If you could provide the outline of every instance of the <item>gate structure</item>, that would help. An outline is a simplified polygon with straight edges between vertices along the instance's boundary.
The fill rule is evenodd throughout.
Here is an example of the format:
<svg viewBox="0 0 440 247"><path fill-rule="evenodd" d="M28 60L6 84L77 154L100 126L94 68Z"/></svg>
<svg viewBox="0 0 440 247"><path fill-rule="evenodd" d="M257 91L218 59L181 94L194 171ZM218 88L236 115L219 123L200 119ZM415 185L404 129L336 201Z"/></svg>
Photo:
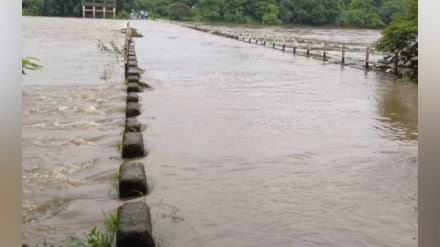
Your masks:
<svg viewBox="0 0 440 247"><path fill-rule="evenodd" d="M112 13L113 17L113 20L116 16L116 0L82 0L82 8L83 18L87 17L87 13L92 13L91 17L96 18L98 12L102 18L106 18L106 13Z"/></svg>

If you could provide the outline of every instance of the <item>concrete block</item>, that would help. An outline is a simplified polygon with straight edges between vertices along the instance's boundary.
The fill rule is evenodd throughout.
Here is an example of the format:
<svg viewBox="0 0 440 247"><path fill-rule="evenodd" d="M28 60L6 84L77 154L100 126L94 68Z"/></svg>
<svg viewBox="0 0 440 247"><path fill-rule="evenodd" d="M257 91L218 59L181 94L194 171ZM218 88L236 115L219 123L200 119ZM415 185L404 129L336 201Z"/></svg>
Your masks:
<svg viewBox="0 0 440 247"><path fill-rule="evenodd" d="M128 74L127 79L129 83L131 82L138 83L140 79L140 76L138 75L129 75Z"/></svg>
<svg viewBox="0 0 440 247"><path fill-rule="evenodd" d="M131 92L127 94L126 101L127 103L132 102L136 103L139 102L139 98L138 94L134 92Z"/></svg>
<svg viewBox="0 0 440 247"><path fill-rule="evenodd" d="M137 61L133 60L129 60L131 61L127 61L129 62L127 63L129 67L137 67L138 63L137 65Z"/></svg>
<svg viewBox="0 0 440 247"><path fill-rule="evenodd" d="M152 230L150 210L145 202L128 202L118 208L117 213L118 220L118 224L116 228L116 247L155 247L153 236L152 238Z"/></svg>
<svg viewBox="0 0 440 247"><path fill-rule="evenodd" d="M137 61L137 60L136 56L130 55L128 57L128 61Z"/></svg>
<svg viewBox="0 0 440 247"><path fill-rule="evenodd" d="M138 68L136 67L131 66L129 67L128 68L128 76L133 75L140 76L140 72Z"/></svg>
<svg viewBox="0 0 440 247"><path fill-rule="evenodd" d="M122 147L122 158L136 158L144 156L145 153L143 139L142 134L139 132L124 132Z"/></svg>
<svg viewBox="0 0 440 247"><path fill-rule="evenodd" d="M132 162L130 163L124 163L120 166L119 173L119 197L122 198L139 197L147 194L147 184L144 166L142 162Z"/></svg>
<svg viewBox="0 0 440 247"><path fill-rule="evenodd" d="M125 131L128 132L140 132L142 128L142 126L137 120L135 117L130 117L132 118L126 118L125 125Z"/></svg>
<svg viewBox="0 0 440 247"><path fill-rule="evenodd" d="M139 92L141 91L140 87L138 83L131 82L127 84L127 92Z"/></svg>
<svg viewBox="0 0 440 247"><path fill-rule="evenodd" d="M126 104L126 117L135 117L141 114L140 108L140 104L138 103L130 102Z"/></svg>

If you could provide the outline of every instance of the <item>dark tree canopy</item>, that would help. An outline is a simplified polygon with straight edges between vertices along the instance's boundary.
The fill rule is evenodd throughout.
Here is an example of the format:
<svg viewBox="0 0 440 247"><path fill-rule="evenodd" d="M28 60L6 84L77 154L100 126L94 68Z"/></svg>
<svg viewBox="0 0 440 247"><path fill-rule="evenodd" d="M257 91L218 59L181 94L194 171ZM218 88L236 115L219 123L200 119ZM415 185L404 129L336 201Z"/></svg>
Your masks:
<svg viewBox="0 0 440 247"><path fill-rule="evenodd" d="M334 22L339 15L342 9L342 2L339 0L311 0L307 1L301 0L281 0L280 4L282 21L287 22L294 23L315 24L319 24L317 25L334 23Z"/></svg>

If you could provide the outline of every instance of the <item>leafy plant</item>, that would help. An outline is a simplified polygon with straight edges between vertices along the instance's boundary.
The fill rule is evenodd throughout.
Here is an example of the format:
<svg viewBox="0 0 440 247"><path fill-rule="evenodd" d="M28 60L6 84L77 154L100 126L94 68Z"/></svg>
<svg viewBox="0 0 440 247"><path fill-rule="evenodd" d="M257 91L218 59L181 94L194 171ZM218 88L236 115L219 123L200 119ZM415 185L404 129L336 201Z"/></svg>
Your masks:
<svg viewBox="0 0 440 247"><path fill-rule="evenodd" d="M130 14L126 11L124 10L122 10L118 13L117 18L120 19L128 19L130 18Z"/></svg>
<svg viewBox="0 0 440 247"><path fill-rule="evenodd" d="M99 51L106 54L113 55L115 56L115 63L109 63L105 64L103 72L100 75L100 79L106 81L110 79L115 69L114 66L120 62L119 57L123 55L123 49L121 45L120 47L113 42L115 41L111 40L107 46L102 40L98 39L97 47Z"/></svg>
<svg viewBox="0 0 440 247"><path fill-rule="evenodd" d="M389 25L382 30L382 38L377 42L376 47L378 50L387 51L394 51L399 49L403 49L407 45L408 41L417 41L418 31L418 0L411 0L411 11L406 15L394 15L393 19Z"/></svg>
<svg viewBox="0 0 440 247"><path fill-rule="evenodd" d="M116 213L112 213L108 215L104 212L103 213L105 218L104 223L106 227L108 233L113 237L116 231L117 225L118 225L118 221L117 214ZM119 174L118 175L119 177Z"/></svg>
<svg viewBox="0 0 440 247"><path fill-rule="evenodd" d="M43 66L38 63L36 63L40 60L37 58L31 57L27 57L22 59L22 74L25 75L26 75L26 71L24 70L41 70Z"/></svg>
<svg viewBox="0 0 440 247"><path fill-rule="evenodd" d="M87 245L86 243L85 247L111 247L111 237L109 234L103 233L98 229L95 226L89 233L87 237Z"/></svg>

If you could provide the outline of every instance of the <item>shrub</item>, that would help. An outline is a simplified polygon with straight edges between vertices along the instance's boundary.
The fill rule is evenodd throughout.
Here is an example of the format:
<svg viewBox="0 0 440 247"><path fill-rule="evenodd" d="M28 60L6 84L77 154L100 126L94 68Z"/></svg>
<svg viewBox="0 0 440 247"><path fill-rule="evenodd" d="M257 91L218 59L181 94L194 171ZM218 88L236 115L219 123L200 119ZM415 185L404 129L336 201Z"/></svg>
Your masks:
<svg viewBox="0 0 440 247"><path fill-rule="evenodd" d="M168 6L168 17L171 19L176 20L180 20L184 18L192 15L192 11L190 7L181 2L175 2L177 3L173 3Z"/></svg>

